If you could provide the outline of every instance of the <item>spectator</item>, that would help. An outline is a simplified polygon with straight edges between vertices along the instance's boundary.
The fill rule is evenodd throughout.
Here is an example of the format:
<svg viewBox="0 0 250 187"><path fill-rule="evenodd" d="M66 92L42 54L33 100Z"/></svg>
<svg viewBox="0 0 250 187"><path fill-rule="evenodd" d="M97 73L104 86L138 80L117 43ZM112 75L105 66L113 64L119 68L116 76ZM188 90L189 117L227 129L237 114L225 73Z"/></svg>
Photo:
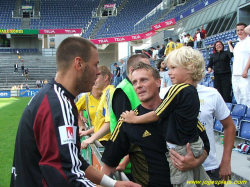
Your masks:
<svg viewBox="0 0 250 187"><path fill-rule="evenodd" d="M47 79L45 79L44 82L45 86L48 82Z"/></svg>
<svg viewBox="0 0 250 187"><path fill-rule="evenodd" d="M171 52L176 49L176 45L173 41L172 38L169 38L169 42L166 47L165 49L164 56L166 56Z"/></svg>
<svg viewBox="0 0 250 187"><path fill-rule="evenodd" d="M144 49L142 49L142 53L144 54L149 58L151 58L151 55Z"/></svg>
<svg viewBox="0 0 250 187"><path fill-rule="evenodd" d="M182 47L183 47L183 43L180 42L180 39L177 39L176 42L176 49L178 49Z"/></svg>
<svg viewBox="0 0 250 187"><path fill-rule="evenodd" d="M202 39L206 39L207 33L203 26L202 25L200 31L202 34Z"/></svg>
<svg viewBox="0 0 250 187"><path fill-rule="evenodd" d="M190 35L188 32L187 37L188 39L187 46L189 46L193 48L194 46L194 40Z"/></svg>
<svg viewBox="0 0 250 187"><path fill-rule="evenodd" d="M41 82L42 81L38 80L36 82L36 87L39 88L41 87Z"/></svg>
<svg viewBox="0 0 250 187"><path fill-rule="evenodd" d="M22 75L23 77L24 71L24 64L23 62L21 66Z"/></svg>
<svg viewBox="0 0 250 187"><path fill-rule="evenodd" d="M250 72L249 73L250 63L250 38L244 30L247 26L245 23L238 23L236 27L237 34L239 38L239 41L233 49L232 41L229 41L228 44L231 52L233 52L234 56L233 68L232 81L232 85L234 94L237 104L242 104L246 105L250 108L250 76L249 78Z"/></svg>
<svg viewBox="0 0 250 187"><path fill-rule="evenodd" d="M25 88L27 89L25 90L29 90L29 85L27 83Z"/></svg>
<svg viewBox="0 0 250 187"><path fill-rule="evenodd" d="M201 30L200 30L202 34L202 41L201 39L202 43L202 47L205 48L205 40L207 36L207 33L203 26L201 26Z"/></svg>
<svg viewBox="0 0 250 187"><path fill-rule="evenodd" d="M196 158L200 157L203 153L203 149L204 145L196 129L201 128L203 132L205 129L201 123L197 119L199 112L200 105L197 91L195 87L202 78L204 74L205 63L201 53L188 47L183 47L169 54L165 61L167 62L169 70L169 74L174 85L170 89L165 96L163 101L155 110L143 115L138 116L133 112L125 112L121 115L124 121L130 123L136 123L140 124L151 123L161 119L167 119L168 123L163 123L163 127L168 133L164 133L166 142L168 149L173 149L182 155L186 155L186 144L190 143L193 153ZM210 180L203 167L201 166L195 170L193 170L182 172L175 167L177 164L172 162L169 156L167 156L171 174L170 178L173 185L186 185L187 181L202 180L206 181ZM143 90L143 82L139 79L133 82L134 88L139 90ZM142 96L143 100L144 95L139 95L139 100Z"/></svg>
<svg viewBox="0 0 250 187"><path fill-rule="evenodd" d="M200 33L200 29L197 29L195 34L194 37L194 46L195 50L196 48L200 49L201 47L202 41L201 43L202 37L203 37L201 31Z"/></svg>
<svg viewBox="0 0 250 187"><path fill-rule="evenodd" d="M209 63L208 66L208 73L214 72L214 88L216 88L222 96L225 102L231 103L232 101L231 93L232 89L232 85L231 81L232 75L231 70L230 61L233 55L234 54L229 51L224 51L224 46L222 42L220 41L216 41L213 48L213 53L210 57Z"/></svg>
<svg viewBox="0 0 250 187"><path fill-rule="evenodd" d="M23 89L23 84L21 84L20 87L20 89Z"/></svg>
<svg viewBox="0 0 250 187"><path fill-rule="evenodd" d="M151 57L153 61L158 60L158 50L153 47L150 47L150 49L152 52L152 57Z"/></svg>
<svg viewBox="0 0 250 187"><path fill-rule="evenodd" d="M118 63L114 63L115 68L114 71L114 86L116 87L121 81L121 72L120 67L116 64Z"/></svg>
<svg viewBox="0 0 250 187"><path fill-rule="evenodd" d="M122 81L125 77L126 79L126 64L122 58L120 61L120 63L123 65L120 66L121 74L121 79Z"/></svg>
<svg viewBox="0 0 250 187"><path fill-rule="evenodd" d="M18 64L19 63L15 62L14 67L14 73L18 72Z"/></svg>
<svg viewBox="0 0 250 187"><path fill-rule="evenodd" d="M56 58L57 68L57 73L54 79L38 92L29 103L23 113L18 129L12 170L11 187L18 186L30 186L34 187L41 186L87 186L91 187L97 184L104 186L140 186L128 181L115 181L88 164L80 155L80 138L77 132L78 126L78 115L74 100L77 95L81 93L90 91L94 83L97 76L101 73L97 68L99 60L96 46L88 40L78 37L68 37L61 42L57 50Z"/></svg>
<svg viewBox="0 0 250 187"><path fill-rule="evenodd" d="M204 86L204 85L197 84L197 89L200 101L200 111L198 119L203 124L206 129L206 132L209 140L210 146L210 150L209 154L207 158L203 164L205 170L213 182L214 181L218 181L216 185L216 183L213 184L217 187L220 186L222 187L223 182L220 180L224 180L226 181L231 179L231 156L232 148L234 143L235 131L235 126L233 121L230 115L230 111L225 103L223 99L217 90L213 88ZM214 117L222 123L224 130L224 145L223 154L222 158L221 163L218 163L216 156L215 142L214 129ZM162 89L161 90L160 94L162 99L164 98L170 87Z"/></svg>
<svg viewBox="0 0 250 187"><path fill-rule="evenodd" d="M27 67L26 70L24 72L25 80L29 80L29 69Z"/></svg>
<svg viewBox="0 0 250 187"><path fill-rule="evenodd" d="M187 45L189 39L186 33L184 33L184 37L183 42L184 40L184 46L188 46Z"/></svg>
<svg viewBox="0 0 250 187"><path fill-rule="evenodd" d="M166 64L162 58L161 61L158 62L157 67L157 68L159 71L160 76L161 80L161 88L168 87L166 86L171 86L172 84L171 80L168 74L168 71L166 69Z"/></svg>
<svg viewBox="0 0 250 187"><path fill-rule="evenodd" d="M83 141L82 140L81 148L86 149L88 145L92 143L97 140L104 146L105 146L107 142L110 137L110 115L111 99L113 95L113 93L115 89L113 85L110 85L111 81L111 73L108 67L106 66L101 65L99 68L102 74L101 73L103 80L103 84L102 97L99 104L97 108L95 120L95 124L93 124L93 128L94 134L89 138Z"/></svg>
<svg viewBox="0 0 250 187"><path fill-rule="evenodd" d="M112 174L115 170L120 161L123 156L129 153L132 164L132 173L134 180L144 186L153 186L168 187L172 186L170 182L170 178L169 165L166 159L166 151L167 153L166 143L163 137L163 130L162 125L167 122L163 120L159 123L155 123L139 125L136 125L118 121L117 125L105 149L102 159L104 163L103 170L106 174ZM156 109L161 102L159 95L160 79L158 71L154 68L146 64L147 69L140 69L142 63L139 63L138 67L135 68L132 74L132 82L134 85L135 90L141 103L135 110L139 116ZM187 170L187 162L190 170L196 167L204 160L203 156L198 158L194 158L189 146L187 146L188 156L181 156L171 149L171 156L175 156L178 169ZM201 136L206 136L204 130ZM205 141L207 146L208 141ZM143 89L143 95L141 92ZM204 156L206 155L204 150Z"/></svg>
<svg viewBox="0 0 250 187"><path fill-rule="evenodd" d="M159 51L158 54L159 58L163 58L164 56L165 49L165 45L163 44L162 43L162 47Z"/></svg>

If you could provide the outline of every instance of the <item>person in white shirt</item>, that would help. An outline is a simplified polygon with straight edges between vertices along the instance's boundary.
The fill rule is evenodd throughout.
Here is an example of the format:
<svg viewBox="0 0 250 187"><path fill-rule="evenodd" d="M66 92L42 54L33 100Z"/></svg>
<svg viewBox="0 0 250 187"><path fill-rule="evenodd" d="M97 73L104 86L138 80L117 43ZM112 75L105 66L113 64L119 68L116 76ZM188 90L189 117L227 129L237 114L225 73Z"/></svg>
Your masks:
<svg viewBox="0 0 250 187"><path fill-rule="evenodd" d="M224 180L230 180L232 175L231 168L231 154L234 142L235 132L235 126L233 121L230 115L230 112L222 97L219 93L215 88L207 87L203 85L197 84L197 91L199 96L200 104L200 111L198 119L205 126L207 134L210 144L210 151L208 156L206 160L204 161L203 166L205 170L209 176L213 181ZM223 126L224 130L224 149L222 159L220 165L216 158L215 140L213 128L214 124L213 120L213 116L221 122ZM166 88L162 88L160 92L160 97L163 99L170 87ZM221 185L217 185L214 183L215 186L223 186Z"/></svg>
<svg viewBox="0 0 250 187"><path fill-rule="evenodd" d="M239 38L239 41L234 48L233 48L231 39L228 43L230 50L230 52L233 52L234 54L233 70L232 77L232 85L234 94L237 104L242 104L246 105L250 108L250 76L249 78L250 72L249 70L250 66L250 38L244 30L247 26L245 23L238 23L236 27L237 34Z"/></svg>

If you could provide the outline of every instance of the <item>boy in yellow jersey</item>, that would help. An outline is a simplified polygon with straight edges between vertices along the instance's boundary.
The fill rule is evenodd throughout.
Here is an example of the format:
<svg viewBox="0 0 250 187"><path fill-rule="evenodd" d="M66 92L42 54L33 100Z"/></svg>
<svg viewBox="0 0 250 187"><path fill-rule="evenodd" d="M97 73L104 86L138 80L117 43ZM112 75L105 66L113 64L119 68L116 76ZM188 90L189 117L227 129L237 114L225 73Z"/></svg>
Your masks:
<svg viewBox="0 0 250 187"><path fill-rule="evenodd" d="M95 116L97 108L101 99L102 91L102 90L97 89L96 86L97 81L101 78L101 75L98 75L95 85L92 87L92 91L84 94L81 98L77 101L76 106L78 110L79 115L78 124L80 128L79 127L79 132L80 136L84 136L90 134L94 133L93 132L87 131L83 131L81 130L85 129L85 124L84 126L83 122L86 123L89 121L90 126L94 126L93 125L95 121ZM89 118L90 119L86 119L83 115L83 111L87 111Z"/></svg>
<svg viewBox="0 0 250 187"><path fill-rule="evenodd" d="M102 96L95 115L95 121L92 128L91 127L91 132L95 132L94 133L91 137L87 139L82 142L81 146L83 149L87 148L88 144L92 143L96 140L99 140L102 145L105 146L105 145L108 140L110 136L110 130L109 126L110 122L110 110L111 100L115 87L112 85L110 85L111 81L111 74L110 69L106 66L101 65L99 68L101 72L101 76L103 77L104 89L102 92Z"/></svg>
<svg viewBox="0 0 250 187"><path fill-rule="evenodd" d="M197 131L197 127L205 131L205 129L198 120L199 110L200 106L198 94L196 88L197 82L201 81L204 73L205 65L204 59L200 53L188 47L183 47L173 52L171 52L165 60L169 69L169 75L174 85L168 91L163 101L156 110L140 116L136 116L135 112L124 112L122 116L125 122L132 123L150 123L162 119L167 119L167 124L164 124L165 138L168 149L172 149L183 155L187 155L186 144L190 143L191 148L194 155L197 158L203 155L204 145ZM203 181L209 181L210 179L201 165L193 170L183 172L177 169L177 164L172 162L168 154L167 156L168 162L169 162L171 183L175 186L186 186L188 181L192 181L196 180ZM132 83L137 93L140 100L147 97L146 96L143 85L146 84L146 80L136 79L136 72L132 76ZM141 69L145 67L137 67ZM134 71L137 71L136 67Z"/></svg>
<svg viewBox="0 0 250 187"><path fill-rule="evenodd" d="M169 42L166 47L165 49L164 56L166 56L171 52L176 49L176 45L173 41L172 38L169 38Z"/></svg>

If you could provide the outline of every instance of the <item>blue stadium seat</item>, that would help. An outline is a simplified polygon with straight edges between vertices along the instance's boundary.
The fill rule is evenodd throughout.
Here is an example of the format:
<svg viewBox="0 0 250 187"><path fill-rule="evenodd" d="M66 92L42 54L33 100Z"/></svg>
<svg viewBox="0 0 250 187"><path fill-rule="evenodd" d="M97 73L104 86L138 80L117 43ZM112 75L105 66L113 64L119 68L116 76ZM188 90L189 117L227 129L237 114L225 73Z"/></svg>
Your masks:
<svg viewBox="0 0 250 187"><path fill-rule="evenodd" d="M241 123L239 133L239 137L247 140L250 140L250 121L246 120L242 120Z"/></svg>
<svg viewBox="0 0 250 187"><path fill-rule="evenodd" d="M236 131L238 131L239 130L240 122L243 118L245 115L247 110L247 106L245 105L240 104L236 104L233 109L231 115L236 127Z"/></svg>

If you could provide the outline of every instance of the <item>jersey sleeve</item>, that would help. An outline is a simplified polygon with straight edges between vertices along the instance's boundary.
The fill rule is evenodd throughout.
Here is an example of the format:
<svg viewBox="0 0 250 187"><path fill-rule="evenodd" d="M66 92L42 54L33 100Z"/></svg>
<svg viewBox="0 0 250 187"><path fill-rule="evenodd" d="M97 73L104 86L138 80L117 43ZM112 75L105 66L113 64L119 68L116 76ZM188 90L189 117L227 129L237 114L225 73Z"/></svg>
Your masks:
<svg viewBox="0 0 250 187"><path fill-rule="evenodd" d="M209 156L210 147L209 138L208 140L207 134L205 128L200 122L199 120L197 126L198 133L202 140L204 144L204 148L206 151Z"/></svg>
<svg viewBox="0 0 250 187"><path fill-rule="evenodd" d="M33 127L36 144L41 156L39 166L49 186L86 186L87 183L90 186L95 186L92 182L85 178L85 170L90 166L80 155L80 138L78 134L77 119L77 110L73 102L69 100L58 90L58 95L52 94L47 94L43 100L35 118Z"/></svg>
<svg viewBox="0 0 250 187"><path fill-rule="evenodd" d="M85 94L77 101L76 105L78 112L79 114L80 112L81 111L86 110L86 101Z"/></svg>
<svg viewBox="0 0 250 187"><path fill-rule="evenodd" d="M159 116L161 118L167 118L172 112L176 107L179 102L179 95L181 91L185 88L189 86L188 84L175 84L177 85L173 85L167 93L163 101L157 108L155 111L157 116Z"/></svg>
<svg viewBox="0 0 250 187"><path fill-rule="evenodd" d="M111 167L115 167L119 164L121 159L126 155L129 153L130 145L130 141L128 137L126 132L128 132L128 124L121 122L123 121L118 121L116 127L109 140L105 147L105 150L101 160L104 163Z"/></svg>

